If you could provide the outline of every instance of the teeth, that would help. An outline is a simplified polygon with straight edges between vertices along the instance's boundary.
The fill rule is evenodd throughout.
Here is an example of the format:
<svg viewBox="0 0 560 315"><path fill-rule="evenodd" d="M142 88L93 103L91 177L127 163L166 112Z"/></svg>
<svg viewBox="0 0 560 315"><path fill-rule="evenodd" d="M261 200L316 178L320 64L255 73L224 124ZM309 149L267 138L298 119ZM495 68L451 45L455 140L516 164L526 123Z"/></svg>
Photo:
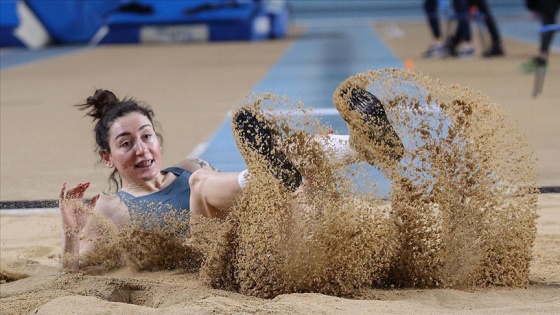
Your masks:
<svg viewBox="0 0 560 315"><path fill-rule="evenodd" d="M137 164L137 167L145 167L150 166L153 162L153 160L148 160L150 161L145 161Z"/></svg>

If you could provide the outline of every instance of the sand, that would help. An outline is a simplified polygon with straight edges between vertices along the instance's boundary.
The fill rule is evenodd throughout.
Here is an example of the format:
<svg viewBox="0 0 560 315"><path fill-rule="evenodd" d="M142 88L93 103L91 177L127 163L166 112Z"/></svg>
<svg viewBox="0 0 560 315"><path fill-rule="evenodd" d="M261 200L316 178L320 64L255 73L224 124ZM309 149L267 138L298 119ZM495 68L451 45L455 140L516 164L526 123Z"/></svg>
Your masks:
<svg viewBox="0 0 560 315"><path fill-rule="evenodd" d="M554 314L560 312L560 194L544 194L539 196L539 209L538 230L530 270L530 284L521 288L494 287L463 290L459 289L366 289L353 299L313 293L290 294L280 295L272 299L263 299L223 290L212 289L200 281L197 273L187 273L176 270L149 272L138 272L131 269L124 269L101 275L67 274L58 269L60 246L60 219L57 213L39 213L25 216L5 214L1 215L0 235L2 243L1 263L4 280L9 281L0 286L2 314L23 314L38 311L34 314L75 314L78 309L80 314L121 313L120 314L224 314L238 313L259 314L340 314L377 313L400 314L412 313L425 314L476 314L499 313L520 314Z"/></svg>
<svg viewBox="0 0 560 315"><path fill-rule="evenodd" d="M28 212L24 215L6 212L0 214L1 268L0 303L2 314L75 314L117 313L124 314L225 314L238 313L261 314L307 314L311 313L334 314L364 313L473 314L500 313L523 314L554 314L560 312L560 194L539 194L536 206L538 210L537 229L528 272L528 282L520 286L474 286L447 288L362 288L348 298L316 293L273 294L270 298L261 298L228 290L211 288L199 273L180 270L140 271L130 267L96 274L66 273L59 268L60 238L60 219L55 209L48 212ZM540 161L538 165L539 184L558 185L556 167L549 156L557 156L554 145L549 151L543 150L547 142L542 134L557 130L542 116L543 128L531 128L539 118L538 114L522 119L526 110L512 102L507 102L499 88L493 89L488 82L480 89L501 104L505 100L505 106L521 124L520 130L526 134ZM445 77L446 81L470 85L460 77L446 77L437 63L417 61L416 68L436 77ZM474 61L469 64L462 64L466 70L482 61ZM547 95L538 100L546 105ZM410 30L404 25L406 35Z"/></svg>

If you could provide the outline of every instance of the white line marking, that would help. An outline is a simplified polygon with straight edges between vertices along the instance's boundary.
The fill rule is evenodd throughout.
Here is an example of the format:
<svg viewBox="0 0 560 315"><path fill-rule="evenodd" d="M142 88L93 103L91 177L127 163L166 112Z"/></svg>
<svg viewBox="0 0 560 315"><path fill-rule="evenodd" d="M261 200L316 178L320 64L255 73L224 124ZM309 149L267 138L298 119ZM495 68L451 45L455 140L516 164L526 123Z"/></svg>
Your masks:
<svg viewBox="0 0 560 315"><path fill-rule="evenodd" d="M58 213L60 209L56 208L29 208L27 209L1 209L0 211L0 215L24 216L31 215L39 214L52 213Z"/></svg>
<svg viewBox="0 0 560 315"><path fill-rule="evenodd" d="M197 145L187 156L187 158L199 158L205 151L208 146L208 144L209 143L205 142Z"/></svg>

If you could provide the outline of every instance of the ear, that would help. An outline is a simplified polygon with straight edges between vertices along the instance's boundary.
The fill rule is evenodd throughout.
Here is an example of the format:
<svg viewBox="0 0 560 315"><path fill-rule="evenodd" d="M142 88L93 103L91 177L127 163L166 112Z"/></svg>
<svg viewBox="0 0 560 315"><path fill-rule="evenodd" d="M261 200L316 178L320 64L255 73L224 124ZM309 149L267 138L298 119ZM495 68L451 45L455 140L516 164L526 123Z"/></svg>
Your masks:
<svg viewBox="0 0 560 315"><path fill-rule="evenodd" d="M104 151L100 151L100 155L103 161L108 168L113 168L114 166L113 161L112 163L110 155L107 151L103 150Z"/></svg>

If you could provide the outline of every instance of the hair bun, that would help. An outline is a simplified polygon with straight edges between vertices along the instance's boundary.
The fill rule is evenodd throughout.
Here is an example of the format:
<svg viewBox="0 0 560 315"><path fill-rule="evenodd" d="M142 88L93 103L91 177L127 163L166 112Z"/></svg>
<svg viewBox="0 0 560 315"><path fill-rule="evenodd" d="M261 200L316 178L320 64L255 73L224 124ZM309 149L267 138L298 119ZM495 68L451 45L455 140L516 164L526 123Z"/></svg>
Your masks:
<svg viewBox="0 0 560 315"><path fill-rule="evenodd" d="M96 119L100 119L107 111L110 108L114 105L120 102L113 92L109 91L110 90L97 89L93 96L88 97L85 104L81 104L75 105L81 108L79 110L90 110L85 114Z"/></svg>

